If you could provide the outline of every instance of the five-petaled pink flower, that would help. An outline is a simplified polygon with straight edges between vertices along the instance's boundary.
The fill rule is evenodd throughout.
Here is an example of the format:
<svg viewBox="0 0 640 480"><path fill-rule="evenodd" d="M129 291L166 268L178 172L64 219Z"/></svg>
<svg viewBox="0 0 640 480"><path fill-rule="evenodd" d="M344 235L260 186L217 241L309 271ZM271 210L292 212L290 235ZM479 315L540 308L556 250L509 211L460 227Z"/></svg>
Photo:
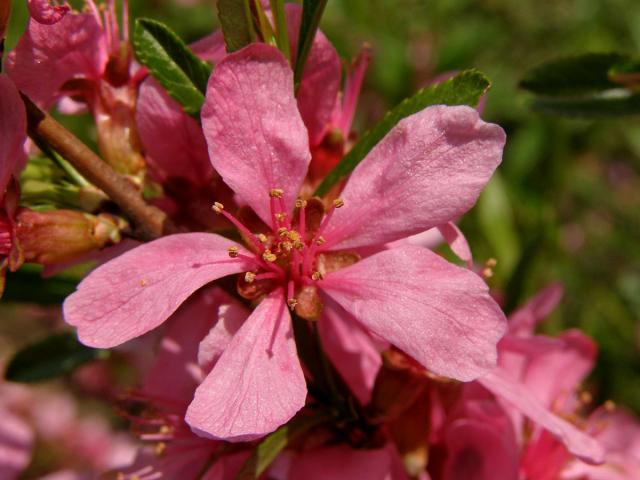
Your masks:
<svg viewBox="0 0 640 480"><path fill-rule="evenodd" d="M217 203L213 208L235 224L248 247L213 233L187 233L168 236L141 246L94 270L64 303L65 320L78 328L79 339L89 346L113 347L161 325L197 288L222 277L238 273L241 291L258 293L263 298L235 335L195 394L185 419L196 432L216 438L239 442L260 437L286 422L305 404L307 391L292 332L289 308L321 323L337 318L392 343L435 373L465 381L479 377L496 364L496 344L505 332L506 320L480 276L451 264L425 248L392 242L453 220L471 208L501 159L505 136L500 127L483 122L472 107L432 106L399 122L354 170L340 197L326 213L317 208L319 201L297 198L310 161L308 134L295 102L292 69L278 50L265 44L253 44L219 62L209 82L202 120L212 165L245 205L249 205L264 225L249 229Z"/></svg>

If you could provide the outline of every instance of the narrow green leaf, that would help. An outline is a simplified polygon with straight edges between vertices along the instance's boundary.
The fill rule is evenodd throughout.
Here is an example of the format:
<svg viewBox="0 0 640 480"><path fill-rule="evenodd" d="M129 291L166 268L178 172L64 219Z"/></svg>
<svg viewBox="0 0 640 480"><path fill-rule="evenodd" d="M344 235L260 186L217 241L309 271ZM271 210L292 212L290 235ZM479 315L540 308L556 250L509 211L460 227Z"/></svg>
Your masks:
<svg viewBox="0 0 640 480"><path fill-rule="evenodd" d="M236 477L236 480L254 480L259 478L261 474L265 471L283 449L313 427L327 421L331 416L327 414L317 413L311 416L307 415L298 415L288 423L284 425L268 436L257 446L250 458L246 461L241 470Z"/></svg>
<svg viewBox="0 0 640 480"><path fill-rule="evenodd" d="M628 56L618 53L591 53L578 56L558 59L543 64L529 71L520 83L521 87L537 94L554 96L559 95L568 95L573 96L582 94L599 92L620 86L609 78L609 70L618 64L627 60Z"/></svg>
<svg viewBox="0 0 640 480"><path fill-rule="evenodd" d="M137 19L136 23L133 43L138 60L148 68L152 74L167 91L169 95L182 105L185 111L189 114L197 117L203 103L207 84L211 71L211 66L197 57L175 33L162 23L148 19Z"/></svg>
<svg viewBox="0 0 640 480"><path fill-rule="evenodd" d="M52 335L29 345L16 353L9 362L5 372L5 377L8 381L31 383L51 379L71 372L81 365L94 360L107 357L109 352L105 350L93 349L80 344L73 332L65 332Z"/></svg>
<svg viewBox="0 0 640 480"><path fill-rule="evenodd" d="M316 190L315 195L321 196L327 193L332 186L351 172L365 157L378 142L402 119L420 111L429 106L441 104L448 105L465 105L476 106L480 98L490 88L490 82L484 74L474 70L465 70L453 78L441 83L424 88L410 98L406 99L391 110L370 130L363 135L357 143L333 170L327 176Z"/></svg>
<svg viewBox="0 0 640 480"><path fill-rule="evenodd" d="M286 58L290 61L291 57L289 39L284 8L284 0L270 0L271 10L275 21L276 35L278 48L282 51Z"/></svg>
<svg viewBox="0 0 640 480"><path fill-rule="evenodd" d="M533 100L531 105L533 109L539 112L549 114L569 116L592 117L613 116L636 115L640 114L640 94L633 94L626 91L621 92L612 92L606 95L588 97L568 98L541 97Z"/></svg>
<svg viewBox="0 0 640 480"><path fill-rule="evenodd" d="M250 0L217 0L218 15L223 33L226 47L228 52L232 52L240 49L256 40L250 5Z"/></svg>
<svg viewBox="0 0 640 480"><path fill-rule="evenodd" d="M294 81L297 86L302 76L306 62L308 56L322 15L328 0L303 0L303 8L299 34L298 39L297 54L294 71Z"/></svg>

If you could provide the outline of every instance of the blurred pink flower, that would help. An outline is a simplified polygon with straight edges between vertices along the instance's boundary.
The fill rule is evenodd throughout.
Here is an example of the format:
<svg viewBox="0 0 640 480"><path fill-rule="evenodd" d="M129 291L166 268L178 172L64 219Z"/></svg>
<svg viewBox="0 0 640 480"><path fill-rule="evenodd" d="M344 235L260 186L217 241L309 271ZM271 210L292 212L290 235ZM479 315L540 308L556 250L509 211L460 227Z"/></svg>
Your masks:
<svg viewBox="0 0 640 480"><path fill-rule="evenodd" d="M476 379L496 363L496 344L505 331L505 319L481 278L449 263L424 248L409 246L384 250L385 244L447 222L468 210L500 161L505 134L499 127L481 122L476 111L467 107L431 107L401 121L371 152L354 171L340 199L315 226L307 216L305 202L298 201L298 224L292 224L294 205L310 161L309 138L294 97L291 69L279 50L257 43L223 59L211 75L202 119L213 167L244 203L248 204L268 229L259 235L252 233L219 204L214 207L240 230L251 250L218 235L196 233L173 235L142 246L95 270L64 303L65 320L78 328L80 339L88 345L110 347L147 332L166 320L190 294L206 283L231 274L244 273L244 287L267 295L232 338L215 367L198 389L186 416L190 426L203 434L234 441L248 440L264 435L291 418L305 404L306 386L297 356L287 305L306 318L328 314L343 319L352 316L356 325L392 343L438 374L464 380ZM364 246L380 252L360 259Z"/></svg>

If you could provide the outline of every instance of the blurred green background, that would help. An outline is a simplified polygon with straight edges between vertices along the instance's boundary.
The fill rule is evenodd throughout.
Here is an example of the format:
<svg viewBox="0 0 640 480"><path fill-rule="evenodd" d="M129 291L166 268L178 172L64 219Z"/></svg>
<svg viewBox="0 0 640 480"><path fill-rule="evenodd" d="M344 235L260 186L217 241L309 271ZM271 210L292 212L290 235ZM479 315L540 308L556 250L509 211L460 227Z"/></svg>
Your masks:
<svg viewBox="0 0 640 480"><path fill-rule="evenodd" d="M591 380L600 400L611 399L640 411L640 226L640 122L634 117L594 120L545 117L528 110L528 96L516 86L526 70L546 60L568 54L616 51L631 53L640 51L640 2L631 0L383 0L330 0L321 27L345 59L355 56L364 41L373 45L373 61L368 72L355 127L360 132L396 103L443 72L476 67L494 81L483 117L504 127L509 137L502 166L475 209L461 221L479 264L494 256L499 262L490 282L508 312L551 281L560 281L566 288L565 299L543 328L552 332L575 326L582 328L600 344L599 364ZM190 42L210 32L217 24L213 2L132 0L132 17L148 16L165 22ZM69 284L35 287L36 275L21 285L9 278L9 298L26 298L58 287L63 293ZM16 0L7 47L12 49L26 21L26 1ZM89 122L81 117L65 121L90 140Z"/></svg>

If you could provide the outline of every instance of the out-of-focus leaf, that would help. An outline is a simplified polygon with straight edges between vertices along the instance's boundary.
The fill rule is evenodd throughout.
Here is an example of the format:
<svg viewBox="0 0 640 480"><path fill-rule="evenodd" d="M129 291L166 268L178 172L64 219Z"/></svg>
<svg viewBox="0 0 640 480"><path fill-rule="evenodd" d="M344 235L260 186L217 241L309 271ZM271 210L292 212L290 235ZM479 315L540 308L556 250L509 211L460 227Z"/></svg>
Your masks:
<svg viewBox="0 0 640 480"><path fill-rule="evenodd" d="M236 51L254 41L255 41L255 34L253 26L252 15L249 0L218 0L217 5L219 18L228 52Z"/></svg>
<svg viewBox="0 0 640 480"><path fill-rule="evenodd" d="M52 335L27 346L15 354L9 362L5 372L5 378L9 381L31 383L51 379L71 372L78 367L86 363L97 359L106 358L110 353L106 350L94 349L85 346L78 342L76 335L72 332L65 332Z"/></svg>
<svg viewBox="0 0 640 480"><path fill-rule="evenodd" d="M479 198L476 210L480 226L485 237L493 249L494 255L498 262L496 269L502 278L509 278L520 257L520 243L515 229L513 212L505 186L500 174L496 173L486 187Z"/></svg>
<svg viewBox="0 0 640 480"><path fill-rule="evenodd" d="M595 97L579 98L566 98L540 97L533 100L531 105L533 109L539 112L549 114L569 116L595 117L604 116L614 116L635 115L640 114L640 94L633 94L627 91L613 91L607 94Z"/></svg>
<svg viewBox="0 0 640 480"><path fill-rule="evenodd" d="M258 479L262 473L266 470L284 448L303 434L313 427L329 420L330 416L322 413L317 413L313 415L301 414L266 437L256 448L250 458L246 461L241 470L236 477L237 480L251 480Z"/></svg>
<svg viewBox="0 0 640 480"><path fill-rule="evenodd" d="M81 277L77 278L74 276L63 274L46 279L42 278L42 268L34 265L25 265L16 272L8 272L6 286L2 299L5 302L47 304L48 305L61 303L69 295L75 291L76 286L79 282Z"/></svg>
<svg viewBox="0 0 640 480"><path fill-rule="evenodd" d="M618 87L619 85L612 81L609 76L609 71L618 64L628 60L628 56L618 53L591 53L583 55L558 59L543 64L529 71L521 81L519 86L537 94L555 96L573 96L599 92Z"/></svg>
<svg viewBox="0 0 640 480"><path fill-rule="evenodd" d="M204 101L206 87L211 71L211 66L197 57L175 33L162 23L149 19L137 19L133 42L138 60L148 68L152 74L166 90L171 97L181 104L187 113L197 117Z"/></svg>
<svg viewBox="0 0 640 480"><path fill-rule="evenodd" d="M322 197L333 185L353 171L371 150L400 120L433 105L463 105L476 106L480 98L490 88L490 82L484 74L474 70L467 70L446 81L424 88L413 96L403 101L386 114L373 128L364 134L356 144L334 169L327 175L314 194Z"/></svg>
<svg viewBox="0 0 640 480"><path fill-rule="evenodd" d="M612 67L609 72L609 78L613 81L622 85L632 87L638 87L640 84L640 58L633 58L617 64Z"/></svg>
<svg viewBox="0 0 640 480"><path fill-rule="evenodd" d="M294 81L297 85L302 77L304 67L319 25L320 19L328 0L303 0L303 7L299 35L298 39L297 54L294 71Z"/></svg>

